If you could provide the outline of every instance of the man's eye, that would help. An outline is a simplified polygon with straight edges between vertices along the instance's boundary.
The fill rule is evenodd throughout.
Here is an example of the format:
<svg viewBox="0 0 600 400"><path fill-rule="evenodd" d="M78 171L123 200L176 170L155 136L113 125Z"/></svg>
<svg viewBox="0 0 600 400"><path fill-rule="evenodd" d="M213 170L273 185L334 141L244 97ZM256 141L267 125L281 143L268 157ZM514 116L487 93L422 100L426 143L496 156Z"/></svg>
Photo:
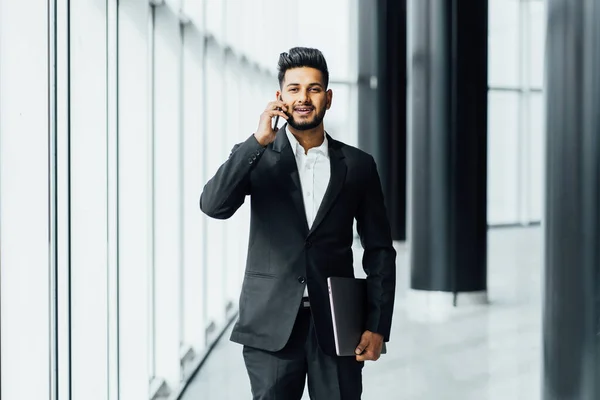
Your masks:
<svg viewBox="0 0 600 400"><path fill-rule="evenodd" d="M293 93L298 91L298 89L294 88L290 89L289 91Z"/></svg>
<svg viewBox="0 0 600 400"><path fill-rule="evenodd" d="M314 92L320 92L320 89L318 88L312 88L311 91Z"/></svg>

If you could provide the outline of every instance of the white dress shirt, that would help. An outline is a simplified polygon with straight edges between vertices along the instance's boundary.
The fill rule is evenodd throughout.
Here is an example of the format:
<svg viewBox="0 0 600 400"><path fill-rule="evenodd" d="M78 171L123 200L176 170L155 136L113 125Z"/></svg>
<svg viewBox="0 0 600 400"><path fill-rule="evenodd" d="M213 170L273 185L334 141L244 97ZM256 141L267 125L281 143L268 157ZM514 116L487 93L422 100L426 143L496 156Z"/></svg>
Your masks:
<svg viewBox="0 0 600 400"><path fill-rule="evenodd" d="M330 162L328 150L328 141L326 135L323 142L320 146L309 149L306 155L304 149L286 126L286 132L291 148L296 160L302 191L307 221L309 229L312 227L317 213L322 202L330 180L331 172ZM304 296L308 296L307 288L305 286Z"/></svg>

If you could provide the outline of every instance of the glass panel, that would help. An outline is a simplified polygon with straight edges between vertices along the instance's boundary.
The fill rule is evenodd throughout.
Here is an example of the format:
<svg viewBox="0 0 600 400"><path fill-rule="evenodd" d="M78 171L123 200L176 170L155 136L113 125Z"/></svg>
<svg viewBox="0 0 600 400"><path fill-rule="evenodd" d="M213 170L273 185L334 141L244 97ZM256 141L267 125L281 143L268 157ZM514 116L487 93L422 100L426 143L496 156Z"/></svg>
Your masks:
<svg viewBox="0 0 600 400"><path fill-rule="evenodd" d="M204 29L204 0L181 0L182 4L182 9L184 13L187 17L191 19L192 23L196 29L200 30Z"/></svg>
<svg viewBox="0 0 600 400"><path fill-rule="evenodd" d="M286 32L286 37L288 34L288 30L292 28L287 26L281 21L282 15L278 13L282 5L280 1L273 5L272 0L262 0L262 8L257 10L256 18L261 21L260 28L256 30L255 46L251 57L258 62L262 67L268 70L275 70L279 54L286 50L280 46L281 40L280 35L273 35L273 31Z"/></svg>
<svg viewBox="0 0 600 400"><path fill-rule="evenodd" d="M205 149L211 149L205 153L206 161L206 181L215 174L219 166L226 161L231 149L225 142L226 138L224 134L226 115L222 109L225 101L224 92L223 55L220 49L210 47L207 52L206 89L206 118ZM225 230L225 222L206 217L206 240L207 292L207 314L208 320L220 326L225 322L225 296L226 292L225 271L224 267L228 261L228 253Z"/></svg>
<svg viewBox="0 0 600 400"><path fill-rule="evenodd" d="M221 43L224 38L225 33L224 28L224 1L220 0L205 0L205 16L206 30L216 38Z"/></svg>
<svg viewBox="0 0 600 400"><path fill-rule="evenodd" d="M489 0L489 54L488 58L489 64L489 83L490 87L518 87L520 83L519 74L519 6L520 0Z"/></svg>
<svg viewBox="0 0 600 400"><path fill-rule="evenodd" d="M349 0L324 1L320 0L304 0L297 9L299 38L295 45L300 46L315 47L322 51L327 61L331 79L350 79L350 7ZM323 18L318 15L327 15L327 23L323 23ZM317 15L314 10L320 10Z"/></svg>
<svg viewBox="0 0 600 400"><path fill-rule="evenodd" d="M271 78L268 85L264 84L265 80L263 76L256 76L252 77L246 69L241 69L239 72L241 78L239 86L240 90L240 94L236 97L240 114L240 118L238 119L239 131L238 141L244 140L256 131L261 113L266 107L268 102L272 101L276 98L275 94L278 88L278 84L276 82L276 78ZM265 91L270 92L268 98L264 93ZM283 125L280 118L279 127ZM262 91L257 89L260 87Z"/></svg>
<svg viewBox="0 0 600 400"><path fill-rule="evenodd" d="M186 16L190 18L195 28L201 31L204 26L203 17L204 19L204 4L205 0L182 0L182 9Z"/></svg>
<svg viewBox="0 0 600 400"><path fill-rule="evenodd" d="M226 275L225 279L226 285L226 303L230 302L237 307L237 303L242 280L248 241L249 223L249 201L247 201L226 224L227 262L225 271ZM236 60L230 57L227 61L225 71L226 75L225 84L225 93L227 113L231 115L240 115L240 109L243 105L234 99L240 94L240 76L235 63ZM252 132L243 132L239 127L239 118L227 118L225 122L225 132L227 140L226 147L230 148L236 143L244 141ZM253 118L257 121L260 114Z"/></svg>
<svg viewBox="0 0 600 400"><path fill-rule="evenodd" d="M236 52L241 53L243 49L243 41L246 35L253 35L253 31L243 32L243 25L246 19L242 18L243 14L243 10L247 4L254 4L250 2L243 2L225 1L225 31L226 33L225 40ZM257 24L256 29L263 29L261 24Z"/></svg>
<svg viewBox="0 0 600 400"><path fill-rule="evenodd" d="M530 85L535 88L542 88L544 84L544 72L545 50L546 24L546 5L545 1L530 1L530 12L531 18L529 22L530 36L531 42L529 47L530 51L529 56L529 71L531 80Z"/></svg>
<svg viewBox="0 0 600 400"><path fill-rule="evenodd" d="M199 208L199 197L205 181L203 163L205 148L203 144L204 139L203 120L204 107L203 96L204 89L202 61L203 47L203 37L199 35L197 30L185 28L185 33L183 81L183 129L184 133L183 152L184 161L183 176L184 238L184 275L182 279L184 286L184 310L183 314L184 338L184 344L193 346L197 351L203 350L205 345L205 331L204 298L203 294L204 254L205 239L202 234L204 219Z"/></svg>
<svg viewBox="0 0 600 400"><path fill-rule="evenodd" d="M97 2L93 0L70 2L70 119L71 223L71 373L72 395L73 399L95 397L108 398L107 301L107 270L108 266L107 225L108 212L107 195L107 76L106 7L97 7Z"/></svg>
<svg viewBox="0 0 600 400"><path fill-rule="evenodd" d="M47 399L50 392L50 336L50 283L49 192L48 75L48 2L44 0L26 2L0 0L0 143L0 303L1 377L0 398L5 399Z"/></svg>
<svg viewBox="0 0 600 400"><path fill-rule="evenodd" d="M148 23L150 15L148 2L121 2L119 13L119 198L119 303L120 347L119 351L120 399L144 399L148 397L149 365L149 292L149 277L152 265L152 194L151 190L152 170L151 160L149 71L150 58L148 53L149 37Z"/></svg>
<svg viewBox="0 0 600 400"><path fill-rule="evenodd" d="M513 223L518 220L518 198L519 178L518 159L519 151L518 147L519 121L518 117L519 105L519 94L510 92L500 92L490 91L488 95L489 109L488 132L488 222L492 224Z"/></svg>
<svg viewBox="0 0 600 400"><path fill-rule="evenodd" d="M155 370L158 377L165 379L171 388L178 387L180 379L180 369L181 311L182 296L181 285L182 245L181 168L180 102L180 25L174 15L167 8L157 8L155 12L154 95L154 260L154 296Z"/></svg>
<svg viewBox="0 0 600 400"><path fill-rule="evenodd" d="M260 24L258 18L258 13L263 11L260 4L261 0L249 2L243 2L243 5L237 4L242 13L239 20L240 24L241 50L247 57L253 61L259 59L256 55L255 49L258 44L268 47L264 40L261 40L265 29L264 24ZM264 25L261 28L260 25Z"/></svg>
<svg viewBox="0 0 600 400"><path fill-rule="evenodd" d="M164 0L167 6L168 6L171 8L171 12L175 14L176 15L178 14L181 9L182 11L183 0Z"/></svg>
<svg viewBox="0 0 600 400"><path fill-rule="evenodd" d="M530 143L529 147L531 152L528 157L529 171L530 176L529 179L530 184L529 191L528 217L530 221L541 221L543 216L544 186L544 177L545 163L544 159L545 149L545 120L544 95L537 93L533 93L530 97L530 125L527 132Z"/></svg>
<svg viewBox="0 0 600 400"><path fill-rule="evenodd" d="M327 132L334 138L350 145L357 146L357 138L356 125L354 121L356 117L356 109L354 97L355 91L351 85L345 84L331 84L330 87L333 92L332 106L326 115L324 122Z"/></svg>
<svg viewBox="0 0 600 400"><path fill-rule="evenodd" d="M275 69L279 54L288 50L293 47L303 45L300 41L299 21L298 12L300 5L306 3L294 2L286 2L282 3L275 0L278 9L277 18L281 26L285 26L285 35L282 35L275 38L274 44L277 44L277 48L273 49L270 59L274 59L274 62L267 67Z"/></svg>

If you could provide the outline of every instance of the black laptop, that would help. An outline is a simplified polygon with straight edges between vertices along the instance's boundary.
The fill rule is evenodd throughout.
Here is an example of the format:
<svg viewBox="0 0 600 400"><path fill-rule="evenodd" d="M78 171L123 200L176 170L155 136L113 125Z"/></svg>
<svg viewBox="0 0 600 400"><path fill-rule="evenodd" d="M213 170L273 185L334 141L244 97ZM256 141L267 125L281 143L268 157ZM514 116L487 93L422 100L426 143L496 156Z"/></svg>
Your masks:
<svg viewBox="0 0 600 400"><path fill-rule="evenodd" d="M366 328L367 304L367 292L366 279L362 279L342 277L329 277L327 281L328 285L336 351L337 356L355 356L355 350ZM385 342L381 354L386 352Z"/></svg>

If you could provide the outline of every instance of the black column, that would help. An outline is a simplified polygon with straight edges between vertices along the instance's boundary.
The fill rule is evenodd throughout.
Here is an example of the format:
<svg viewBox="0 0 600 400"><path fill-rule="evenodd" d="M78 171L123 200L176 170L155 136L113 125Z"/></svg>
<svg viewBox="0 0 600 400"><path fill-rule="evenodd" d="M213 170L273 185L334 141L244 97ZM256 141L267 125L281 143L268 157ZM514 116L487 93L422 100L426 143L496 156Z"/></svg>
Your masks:
<svg viewBox="0 0 600 400"><path fill-rule="evenodd" d="M588 400L600 398L600 313L600 84L600 0L548 0L546 66L546 116L547 136L546 147L545 273L543 336L543 396L544 400Z"/></svg>
<svg viewBox="0 0 600 400"><path fill-rule="evenodd" d="M393 240L406 240L406 234L406 9L406 0L359 0L359 91L358 96L359 118L359 147L373 155L377 163L381 179L392 232Z"/></svg>
<svg viewBox="0 0 600 400"><path fill-rule="evenodd" d="M487 0L410 0L409 5L409 148L410 204L411 288L421 290L454 292L477 292L486 290L487 222L486 208L487 160Z"/></svg>

